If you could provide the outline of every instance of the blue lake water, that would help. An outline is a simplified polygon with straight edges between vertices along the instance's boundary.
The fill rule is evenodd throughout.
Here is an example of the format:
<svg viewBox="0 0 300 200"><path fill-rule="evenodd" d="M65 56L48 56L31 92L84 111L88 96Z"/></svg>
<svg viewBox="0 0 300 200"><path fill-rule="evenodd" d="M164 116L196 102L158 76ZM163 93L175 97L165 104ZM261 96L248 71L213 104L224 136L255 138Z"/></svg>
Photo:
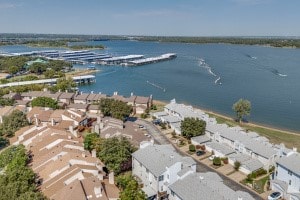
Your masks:
<svg viewBox="0 0 300 200"><path fill-rule="evenodd" d="M122 41L102 41L90 43L106 45L107 49L98 51L118 56L130 54L142 54L148 57L168 53L177 53L176 59L158 63L135 67L105 66L95 66L102 71L96 73L96 84L80 86L80 90L99 92L110 94L117 90L121 95L129 96L131 92L139 95L153 95L154 99L168 101L174 98L179 102L193 105L224 114L234 116L231 105L240 98L245 98L251 101L252 105L251 115L248 119L253 122L300 132L300 49L274 48L259 46L231 45L227 44L192 44ZM0 47L0 51L7 51L14 52L21 51L22 46ZM87 66L75 66L85 68Z"/></svg>

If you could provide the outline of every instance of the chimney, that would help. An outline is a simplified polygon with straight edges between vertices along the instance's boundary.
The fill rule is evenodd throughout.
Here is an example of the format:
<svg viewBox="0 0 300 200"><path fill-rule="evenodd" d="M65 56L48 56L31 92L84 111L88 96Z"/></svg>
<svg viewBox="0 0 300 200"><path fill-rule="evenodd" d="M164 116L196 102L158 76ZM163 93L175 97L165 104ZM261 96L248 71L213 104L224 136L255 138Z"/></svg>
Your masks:
<svg viewBox="0 0 300 200"><path fill-rule="evenodd" d="M72 133L73 135L74 130L73 126L69 126L69 130L71 134Z"/></svg>
<svg viewBox="0 0 300 200"><path fill-rule="evenodd" d="M199 176L200 180L204 180L204 177L203 176Z"/></svg>
<svg viewBox="0 0 300 200"><path fill-rule="evenodd" d="M291 149L295 152L297 152L297 148L295 147L294 147Z"/></svg>
<svg viewBox="0 0 300 200"><path fill-rule="evenodd" d="M113 96L114 95L118 95L118 92L114 92Z"/></svg>
<svg viewBox="0 0 300 200"><path fill-rule="evenodd" d="M51 118L51 125L54 126L55 124L55 122L53 118Z"/></svg>
<svg viewBox="0 0 300 200"><path fill-rule="evenodd" d="M131 92L131 96L133 96L133 92Z"/></svg>
<svg viewBox="0 0 300 200"><path fill-rule="evenodd" d="M82 152L82 157L85 158L86 157L86 153L84 152Z"/></svg>
<svg viewBox="0 0 300 200"><path fill-rule="evenodd" d="M78 134L76 129L74 132L73 130L73 135L78 138Z"/></svg>
<svg viewBox="0 0 300 200"><path fill-rule="evenodd" d="M100 124L100 129L101 131L104 127L104 123L102 121Z"/></svg>
<svg viewBox="0 0 300 200"><path fill-rule="evenodd" d="M92 157L96 158L96 150L94 148L92 151Z"/></svg>
<svg viewBox="0 0 300 200"><path fill-rule="evenodd" d="M97 116L97 124L100 124L101 120L101 117L99 116Z"/></svg>
<svg viewBox="0 0 300 200"><path fill-rule="evenodd" d="M109 175L109 184L114 184L114 172L110 172Z"/></svg>
<svg viewBox="0 0 300 200"><path fill-rule="evenodd" d="M49 90L47 88L43 88L43 91L46 92Z"/></svg>
<svg viewBox="0 0 300 200"><path fill-rule="evenodd" d="M84 93L81 91L80 94L81 95Z"/></svg>
<svg viewBox="0 0 300 200"><path fill-rule="evenodd" d="M174 155L171 155L170 158L173 159L174 157Z"/></svg>
<svg viewBox="0 0 300 200"><path fill-rule="evenodd" d="M94 191L96 198L102 197L102 187L100 186L95 186L94 189Z"/></svg>
<svg viewBox="0 0 300 200"><path fill-rule="evenodd" d="M237 200L243 200L243 198L239 196Z"/></svg>
<svg viewBox="0 0 300 200"><path fill-rule="evenodd" d="M91 91L91 94L94 94L94 91Z"/></svg>
<svg viewBox="0 0 300 200"><path fill-rule="evenodd" d="M35 121L35 125L38 126L39 124L39 122L36 114L34 115Z"/></svg>
<svg viewBox="0 0 300 200"><path fill-rule="evenodd" d="M103 174L101 173L99 174L97 175L99 176L97 176L100 181L103 181Z"/></svg>

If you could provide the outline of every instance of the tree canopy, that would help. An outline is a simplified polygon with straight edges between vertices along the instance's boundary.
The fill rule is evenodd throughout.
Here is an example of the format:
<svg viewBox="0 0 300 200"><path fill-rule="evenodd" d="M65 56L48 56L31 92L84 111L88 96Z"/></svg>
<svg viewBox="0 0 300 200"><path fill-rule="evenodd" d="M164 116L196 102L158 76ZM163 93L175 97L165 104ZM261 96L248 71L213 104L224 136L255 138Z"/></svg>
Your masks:
<svg viewBox="0 0 300 200"><path fill-rule="evenodd" d="M97 141L99 138L98 134L94 133L89 133L91 134L87 134L84 138L84 149L90 151L92 151L96 146Z"/></svg>
<svg viewBox="0 0 300 200"><path fill-rule="evenodd" d="M122 137L114 137L106 139L100 137L98 141L97 140L96 148L97 154L100 160L105 164L109 171L113 171L115 174L119 174L120 172L125 171L131 168L131 155L136 149L126 138Z"/></svg>
<svg viewBox="0 0 300 200"><path fill-rule="evenodd" d="M249 101L245 99L240 99L235 103L234 103L232 108L236 113L237 118L239 122L241 122L244 116L245 117L246 115L250 115L251 108L251 104L250 101Z"/></svg>
<svg viewBox="0 0 300 200"><path fill-rule="evenodd" d="M22 112L18 110L14 110L10 115L6 116L3 117L3 122L0 126L0 136L12 137L16 131L25 126L29 125L29 123L26 118L26 115Z"/></svg>
<svg viewBox="0 0 300 200"><path fill-rule="evenodd" d="M131 113L132 111L132 106L128 105L127 104L127 103L117 100L105 98L106 99L101 99L100 104L100 109L104 116L110 116L124 121Z"/></svg>
<svg viewBox="0 0 300 200"><path fill-rule="evenodd" d="M28 161L28 157L25 148L21 144L17 146L12 146L5 150L0 154L0 196L0 200L14 199L15 200L42 200L46 199L42 193L38 191L35 182L36 177L32 169L27 166Z"/></svg>
<svg viewBox="0 0 300 200"><path fill-rule="evenodd" d="M0 98L0 105L3 106L10 106L14 105L15 101L14 99L4 98Z"/></svg>
<svg viewBox="0 0 300 200"><path fill-rule="evenodd" d="M31 106L34 107L46 107L54 109L57 109L58 107L58 102L55 100L49 97L36 97L38 98L34 98L31 102Z"/></svg>
<svg viewBox="0 0 300 200"><path fill-rule="evenodd" d="M60 90L61 91L72 91L75 86L76 88L76 83L74 82L72 78L61 78L57 80L57 84L54 86L50 88L49 89L54 92L56 92Z"/></svg>
<svg viewBox="0 0 300 200"><path fill-rule="evenodd" d="M120 189L121 190L120 195L120 199L123 200L146 200L147 198L145 194L141 189L138 184L136 180L134 180L131 174L127 173L126 174L120 175L117 178L117 185Z"/></svg>
<svg viewBox="0 0 300 200"><path fill-rule="evenodd" d="M181 126L181 134L185 137L189 139L192 137L198 136L204 134L205 132L206 126L206 122L202 120L193 118L186 118L182 121Z"/></svg>

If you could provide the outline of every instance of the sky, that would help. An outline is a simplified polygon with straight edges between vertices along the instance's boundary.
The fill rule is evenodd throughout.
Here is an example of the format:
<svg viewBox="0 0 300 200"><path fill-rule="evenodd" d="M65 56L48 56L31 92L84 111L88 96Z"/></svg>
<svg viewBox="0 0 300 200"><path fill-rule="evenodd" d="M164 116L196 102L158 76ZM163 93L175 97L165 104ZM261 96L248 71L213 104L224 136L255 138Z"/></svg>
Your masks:
<svg viewBox="0 0 300 200"><path fill-rule="evenodd" d="M0 33L39 33L64 34L130 35L174 36L300 36L300 0L73 0L72 0L0 0Z"/></svg>

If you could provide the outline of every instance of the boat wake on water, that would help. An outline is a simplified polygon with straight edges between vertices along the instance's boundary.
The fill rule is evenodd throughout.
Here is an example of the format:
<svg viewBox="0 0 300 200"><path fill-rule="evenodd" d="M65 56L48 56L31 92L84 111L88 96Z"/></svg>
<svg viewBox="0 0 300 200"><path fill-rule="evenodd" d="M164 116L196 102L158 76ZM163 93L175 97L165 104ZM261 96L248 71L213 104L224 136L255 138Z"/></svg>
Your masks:
<svg viewBox="0 0 300 200"><path fill-rule="evenodd" d="M274 74L282 77L286 77L288 75L284 74L281 74L278 70L274 69L269 70Z"/></svg>
<svg viewBox="0 0 300 200"><path fill-rule="evenodd" d="M155 87L163 91L164 92L166 92L166 88L164 88L154 83L147 80L146 82L154 87Z"/></svg>
<svg viewBox="0 0 300 200"><path fill-rule="evenodd" d="M221 85L222 84L220 80L221 80L221 77L216 75L213 71L210 65L207 64L203 58L200 58L199 61L199 65L207 70L209 74L210 74L215 77L217 77L217 78L214 82L217 86L217 84Z"/></svg>
<svg viewBox="0 0 300 200"><path fill-rule="evenodd" d="M280 73L277 69L267 66L257 63L255 63L255 67L256 66L261 69L269 71L274 74L281 77L285 77L288 75ZM244 54L245 56L249 58L254 59L255 59L256 61L257 57L252 56L248 54Z"/></svg>
<svg viewBox="0 0 300 200"><path fill-rule="evenodd" d="M250 54L245 54L245 56L249 58L254 59L255 59L256 61L257 57L249 55Z"/></svg>

